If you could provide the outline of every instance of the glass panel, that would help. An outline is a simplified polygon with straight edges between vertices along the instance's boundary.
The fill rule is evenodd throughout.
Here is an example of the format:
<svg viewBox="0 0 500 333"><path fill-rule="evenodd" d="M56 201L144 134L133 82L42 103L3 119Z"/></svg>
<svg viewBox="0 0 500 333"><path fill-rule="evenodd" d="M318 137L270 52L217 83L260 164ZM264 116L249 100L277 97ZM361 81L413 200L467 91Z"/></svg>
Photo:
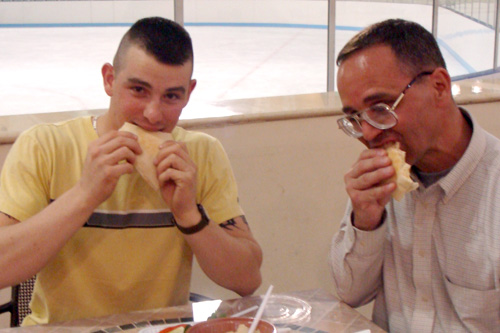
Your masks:
<svg viewBox="0 0 500 333"><path fill-rule="evenodd" d="M195 60L194 76L199 83L192 97L194 101L209 101L310 93L326 91L327 60L327 1L295 0L268 0L264 1L246 0L184 0L184 19L186 28L193 37Z"/></svg>
<svg viewBox="0 0 500 333"><path fill-rule="evenodd" d="M157 15L173 18L173 0L109 1L0 1L0 71L2 79L0 83L0 115L39 113L107 108L110 101L103 88L100 68L106 62L111 62L121 37L132 23L141 17Z"/></svg>
<svg viewBox="0 0 500 333"><path fill-rule="evenodd" d="M439 4L438 19L438 41L441 49L446 60L449 72L453 76L463 75L491 69L493 68L494 48L494 20L495 0L440 0Z"/></svg>
<svg viewBox="0 0 500 333"><path fill-rule="evenodd" d="M432 30L432 4L430 0L386 0L388 1L378 0L359 1L355 0L344 0L337 1L336 14L336 40L335 45L336 57L344 45L358 32L371 24L388 19L395 18L399 18L417 22L426 28L430 31Z"/></svg>
<svg viewBox="0 0 500 333"><path fill-rule="evenodd" d="M32 113L107 108L108 99L102 88L100 70L103 62L111 62L119 40L130 24L142 17L159 15L173 19L174 0L74 0L44 1L0 0L0 71L3 79L0 83L0 114ZM210 101L322 92L326 91L327 77L327 38L328 0L184 0L184 21L186 28L192 35L195 51L195 78L199 81L190 104ZM451 75L456 76L493 69L495 8L496 0L439 0L437 36ZM335 57L348 40L357 32L368 25L388 18L401 18L418 22L432 31L432 0L338 0L335 6Z"/></svg>

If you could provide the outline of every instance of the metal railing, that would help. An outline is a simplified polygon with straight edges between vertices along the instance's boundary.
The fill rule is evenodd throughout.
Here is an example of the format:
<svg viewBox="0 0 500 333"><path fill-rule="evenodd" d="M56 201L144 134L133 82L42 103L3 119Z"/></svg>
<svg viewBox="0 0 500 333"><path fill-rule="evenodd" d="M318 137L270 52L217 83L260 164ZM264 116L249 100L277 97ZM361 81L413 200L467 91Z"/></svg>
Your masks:
<svg viewBox="0 0 500 333"><path fill-rule="evenodd" d="M439 6L450 10L491 28L495 28L496 10L497 0L442 0L437 2ZM429 5L433 6L433 0L341 0L344 1L356 1L371 2L394 3L401 3Z"/></svg>

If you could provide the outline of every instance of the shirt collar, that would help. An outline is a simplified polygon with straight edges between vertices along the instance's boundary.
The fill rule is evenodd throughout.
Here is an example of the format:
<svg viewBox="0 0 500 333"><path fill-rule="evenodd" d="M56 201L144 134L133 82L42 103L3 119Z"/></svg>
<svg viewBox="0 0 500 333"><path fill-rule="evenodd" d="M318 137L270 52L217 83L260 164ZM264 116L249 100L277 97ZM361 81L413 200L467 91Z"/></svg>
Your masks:
<svg viewBox="0 0 500 333"><path fill-rule="evenodd" d="M444 190L445 194L443 201L445 203L452 198L452 197L469 178L479 164L486 147L486 133L467 111L461 107L460 109L463 115L471 125L472 129L472 136L468 146L463 155L447 175L438 181L439 186Z"/></svg>

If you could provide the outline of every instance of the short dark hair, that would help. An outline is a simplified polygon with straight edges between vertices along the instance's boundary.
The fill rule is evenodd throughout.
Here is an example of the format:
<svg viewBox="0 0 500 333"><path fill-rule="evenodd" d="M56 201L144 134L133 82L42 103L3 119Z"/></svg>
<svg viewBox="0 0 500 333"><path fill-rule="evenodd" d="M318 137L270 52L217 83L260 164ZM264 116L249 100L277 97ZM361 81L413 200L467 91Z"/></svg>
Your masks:
<svg viewBox="0 0 500 333"><path fill-rule="evenodd" d="M133 45L142 48L149 54L153 56L161 63L172 65L182 65L189 61L193 62L193 50L191 38L186 30L180 25L175 22L165 18L157 17L142 18L132 25L123 37L113 60L113 65L117 71L120 68L122 61L121 59L129 47Z"/></svg>
<svg viewBox="0 0 500 333"><path fill-rule="evenodd" d="M400 19L389 19L372 25L359 32L342 48L337 58L337 65L358 51L377 45L384 44L390 46L395 55L403 67L402 69L406 69L416 74L425 69L429 70L438 67L442 67L446 69L446 65L438 45L434 37L430 32L420 25L414 22L407 21Z"/></svg>

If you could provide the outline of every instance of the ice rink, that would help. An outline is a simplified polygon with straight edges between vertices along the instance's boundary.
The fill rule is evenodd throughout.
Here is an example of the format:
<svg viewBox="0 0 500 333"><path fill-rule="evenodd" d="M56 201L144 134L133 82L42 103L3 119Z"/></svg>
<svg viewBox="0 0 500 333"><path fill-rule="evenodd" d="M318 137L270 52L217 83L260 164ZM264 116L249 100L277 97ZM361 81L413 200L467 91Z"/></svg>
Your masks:
<svg viewBox="0 0 500 333"><path fill-rule="evenodd" d="M314 26L258 24L250 25L220 23L216 25L192 25L186 20L186 27L193 39L195 58L194 78L199 82L182 118L207 117L206 102L222 100L322 92L326 91L327 69L327 26ZM0 24L0 115L6 115L106 108L109 100L103 90L100 70L103 63L111 61L119 41L129 26L81 26L19 27ZM452 76L467 74L491 68L494 36L493 30L447 10L440 10L438 33L438 39ZM430 30L430 6L353 2L338 2L337 12L350 13L351 17L341 16L336 18L336 52L340 49L350 37L367 24L390 17L417 18L421 19L420 23Z"/></svg>

